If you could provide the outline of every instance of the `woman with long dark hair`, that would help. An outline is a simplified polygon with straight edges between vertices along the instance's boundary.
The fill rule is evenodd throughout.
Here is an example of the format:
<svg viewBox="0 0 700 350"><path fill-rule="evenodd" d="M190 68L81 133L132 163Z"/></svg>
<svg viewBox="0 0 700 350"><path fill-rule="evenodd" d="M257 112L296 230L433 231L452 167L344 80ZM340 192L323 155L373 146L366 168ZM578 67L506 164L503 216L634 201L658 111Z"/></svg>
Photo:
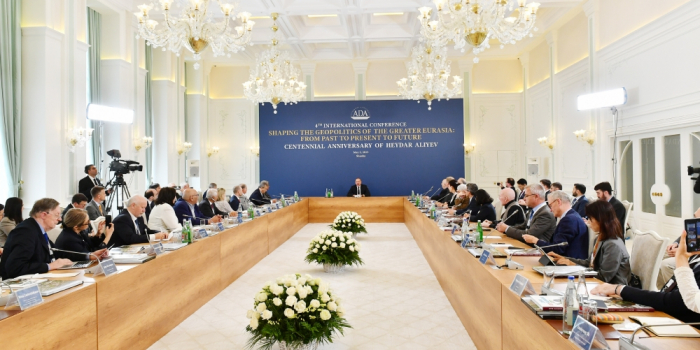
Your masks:
<svg viewBox="0 0 700 350"><path fill-rule="evenodd" d="M23 207L23 202L21 198L15 197L11 197L6 200L5 205L4 212L4 216L0 222L0 247L4 247L4 245L10 232L20 223L23 221L22 213Z"/></svg>
<svg viewBox="0 0 700 350"><path fill-rule="evenodd" d="M578 265L589 267L598 272L597 278L605 282L621 285L627 285L631 278L630 258L624 243L622 227L611 204L606 201L598 200L586 206L586 214L589 219L590 228L595 232L599 232L593 251L589 259L584 259L566 258L552 252L548 253L557 264L574 266Z"/></svg>
<svg viewBox="0 0 700 350"><path fill-rule="evenodd" d="M496 220L496 214L494 206L492 204L493 200L486 190L482 189L478 189L474 197L474 200L478 208L476 215L470 215L469 222L475 222L479 221L484 222L488 220L492 222Z"/></svg>
<svg viewBox="0 0 700 350"><path fill-rule="evenodd" d="M181 227L176 216L173 206L176 201L176 190L172 188L162 188L158 195L158 197L155 202L155 206L152 210L147 225L151 230L155 230L158 232L169 232Z"/></svg>

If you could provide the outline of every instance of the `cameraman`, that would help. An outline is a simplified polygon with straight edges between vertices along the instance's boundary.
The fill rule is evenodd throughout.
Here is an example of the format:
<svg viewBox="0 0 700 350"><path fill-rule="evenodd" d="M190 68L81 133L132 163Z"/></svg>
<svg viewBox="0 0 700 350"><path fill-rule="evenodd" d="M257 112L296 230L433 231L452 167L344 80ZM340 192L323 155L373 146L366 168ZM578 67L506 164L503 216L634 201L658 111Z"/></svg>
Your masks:
<svg viewBox="0 0 700 350"><path fill-rule="evenodd" d="M674 270L676 266L675 256L678 249L681 237L680 237L666 247L666 251L665 258L662 260L657 279L657 287L660 291L669 279L674 276ZM694 213L694 218L700 218L700 208Z"/></svg>
<svg viewBox="0 0 700 350"><path fill-rule="evenodd" d="M79 181L79 190L78 192L86 196L89 202L92 200L91 189L96 186L100 186L104 187L99 178L97 178L98 172L97 168L93 164L85 165L84 172L88 175ZM111 189L105 192L107 196L111 193Z"/></svg>

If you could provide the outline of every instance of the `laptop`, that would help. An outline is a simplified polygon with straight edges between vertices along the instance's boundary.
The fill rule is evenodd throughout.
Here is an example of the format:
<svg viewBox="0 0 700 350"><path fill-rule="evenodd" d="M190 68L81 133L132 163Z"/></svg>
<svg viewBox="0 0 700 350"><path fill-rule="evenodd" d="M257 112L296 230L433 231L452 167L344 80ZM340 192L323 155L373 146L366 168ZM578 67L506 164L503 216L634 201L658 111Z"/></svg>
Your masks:
<svg viewBox="0 0 700 350"><path fill-rule="evenodd" d="M577 276L579 275L580 271L585 271L585 277L593 277L597 276L598 272L593 270L588 270L588 268L581 266L534 266L533 270L543 275L545 268L554 268L554 277L566 277L570 275Z"/></svg>

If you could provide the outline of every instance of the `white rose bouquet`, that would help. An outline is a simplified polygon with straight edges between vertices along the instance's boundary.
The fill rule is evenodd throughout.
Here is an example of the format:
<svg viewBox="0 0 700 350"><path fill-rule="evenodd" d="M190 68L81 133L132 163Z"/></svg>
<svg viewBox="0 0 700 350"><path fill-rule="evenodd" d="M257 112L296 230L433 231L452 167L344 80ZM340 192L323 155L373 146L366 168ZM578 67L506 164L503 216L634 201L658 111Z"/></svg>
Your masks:
<svg viewBox="0 0 700 350"><path fill-rule="evenodd" d="M362 233L367 233L365 223L361 216L355 212L345 211L347 212L341 212L335 219L331 227L334 230L342 232L349 232L353 234Z"/></svg>
<svg viewBox="0 0 700 350"><path fill-rule="evenodd" d="M277 342L284 344L286 348L294 349L306 346L328 343L333 341L333 336L337 333L343 334L344 328L351 328L344 317L344 310L338 297L334 295L328 283L307 274L303 278L300 274L283 276L274 282L267 282L263 288L254 296L254 308L247 311L247 317L251 322L245 329L253 335L246 346L250 349L256 346L263 349L268 350Z"/></svg>
<svg viewBox="0 0 700 350"><path fill-rule="evenodd" d="M334 231L335 230L327 230L321 232L315 237L310 242L305 261L310 263L314 262L319 264L330 265L341 267L348 265L360 265L364 263L359 256L359 252L361 248L360 244L353 238L351 233Z"/></svg>

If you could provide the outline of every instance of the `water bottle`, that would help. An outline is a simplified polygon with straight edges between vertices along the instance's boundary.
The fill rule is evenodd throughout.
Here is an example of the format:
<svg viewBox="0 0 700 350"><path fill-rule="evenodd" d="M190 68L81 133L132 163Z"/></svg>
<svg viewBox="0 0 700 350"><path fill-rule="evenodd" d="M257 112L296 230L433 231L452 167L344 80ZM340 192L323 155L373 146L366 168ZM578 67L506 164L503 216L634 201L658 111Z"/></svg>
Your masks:
<svg viewBox="0 0 700 350"><path fill-rule="evenodd" d="M237 220L238 224L241 224L243 222L243 218L242 214L243 214L242 208L239 204L239 207L237 211Z"/></svg>
<svg viewBox="0 0 700 350"><path fill-rule="evenodd" d="M436 208L434 204L430 207L430 217L431 219L435 219L436 215Z"/></svg>
<svg viewBox="0 0 700 350"><path fill-rule="evenodd" d="M582 305L584 301L588 299L589 298L589 294L587 288L585 278L585 271L581 270L579 274L579 276L578 283L576 288L577 298L579 305Z"/></svg>
<svg viewBox="0 0 700 350"><path fill-rule="evenodd" d="M328 188L326 188L324 197L329 198L329 192Z"/></svg>
<svg viewBox="0 0 700 350"><path fill-rule="evenodd" d="M331 187L330 192L330 198L333 198L334 197L333 190Z"/></svg>
<svg viewBox="0 0 700 350"><path fill-rule="evenodd" d="M466 242L468 241L468 237L469 223L467 218L463 218L463 221L461 229L462 233L462 238L464 242Z"/></svg>
<svg viewBox="0 0 700 350"><path fill-rule="evenodd" d="M569 335L575 323L578 312L578 306L576 290L574 282L574 276L568 276L568 281L566 291L564 295L563 304L563 312L562 333Z"/></svg>
<svg viewBox="0 0 700 350"><path fill-rule="evenodd" d="M252 206L253 205L249 206L248 211L248 215L250 219L254 219L255 215L255 214L254 210Z"/></svg>
<svg viewBox="0 0 700 350"><path fill-rule="evenodd" d="M477 231L479 242L477 243L483 243L484 239L483 238L483 231L481 223L481 221L480 219L477 223Z"/></svg>
<svg viewBox="0 0 700 350"><path fill-rule="evenodd" d="M411 195L411 199L413 199L415 197L415 193L413 189Z"/></svg>
<svg viewBox="0 0 700 350"><path fill-rule="evenodd" d="M281 203L280 203L282 207L286 207L286 202L283 194L282 193L280 200Z"/></svg>
<svg viewBox="0 0 700 350"><path fill-rule="evenodd" d="M298 202L299 201L299 197L298 196L297 191L294 191L294 202Z"/></svg>
<svg viewBox="0 0 700 350"><path fill-rule="evenodd" d="M187 240L190 223L190 220L184 220L183 222L183 226L181 234L181 242L184 243L188 243Z"/></svg>

